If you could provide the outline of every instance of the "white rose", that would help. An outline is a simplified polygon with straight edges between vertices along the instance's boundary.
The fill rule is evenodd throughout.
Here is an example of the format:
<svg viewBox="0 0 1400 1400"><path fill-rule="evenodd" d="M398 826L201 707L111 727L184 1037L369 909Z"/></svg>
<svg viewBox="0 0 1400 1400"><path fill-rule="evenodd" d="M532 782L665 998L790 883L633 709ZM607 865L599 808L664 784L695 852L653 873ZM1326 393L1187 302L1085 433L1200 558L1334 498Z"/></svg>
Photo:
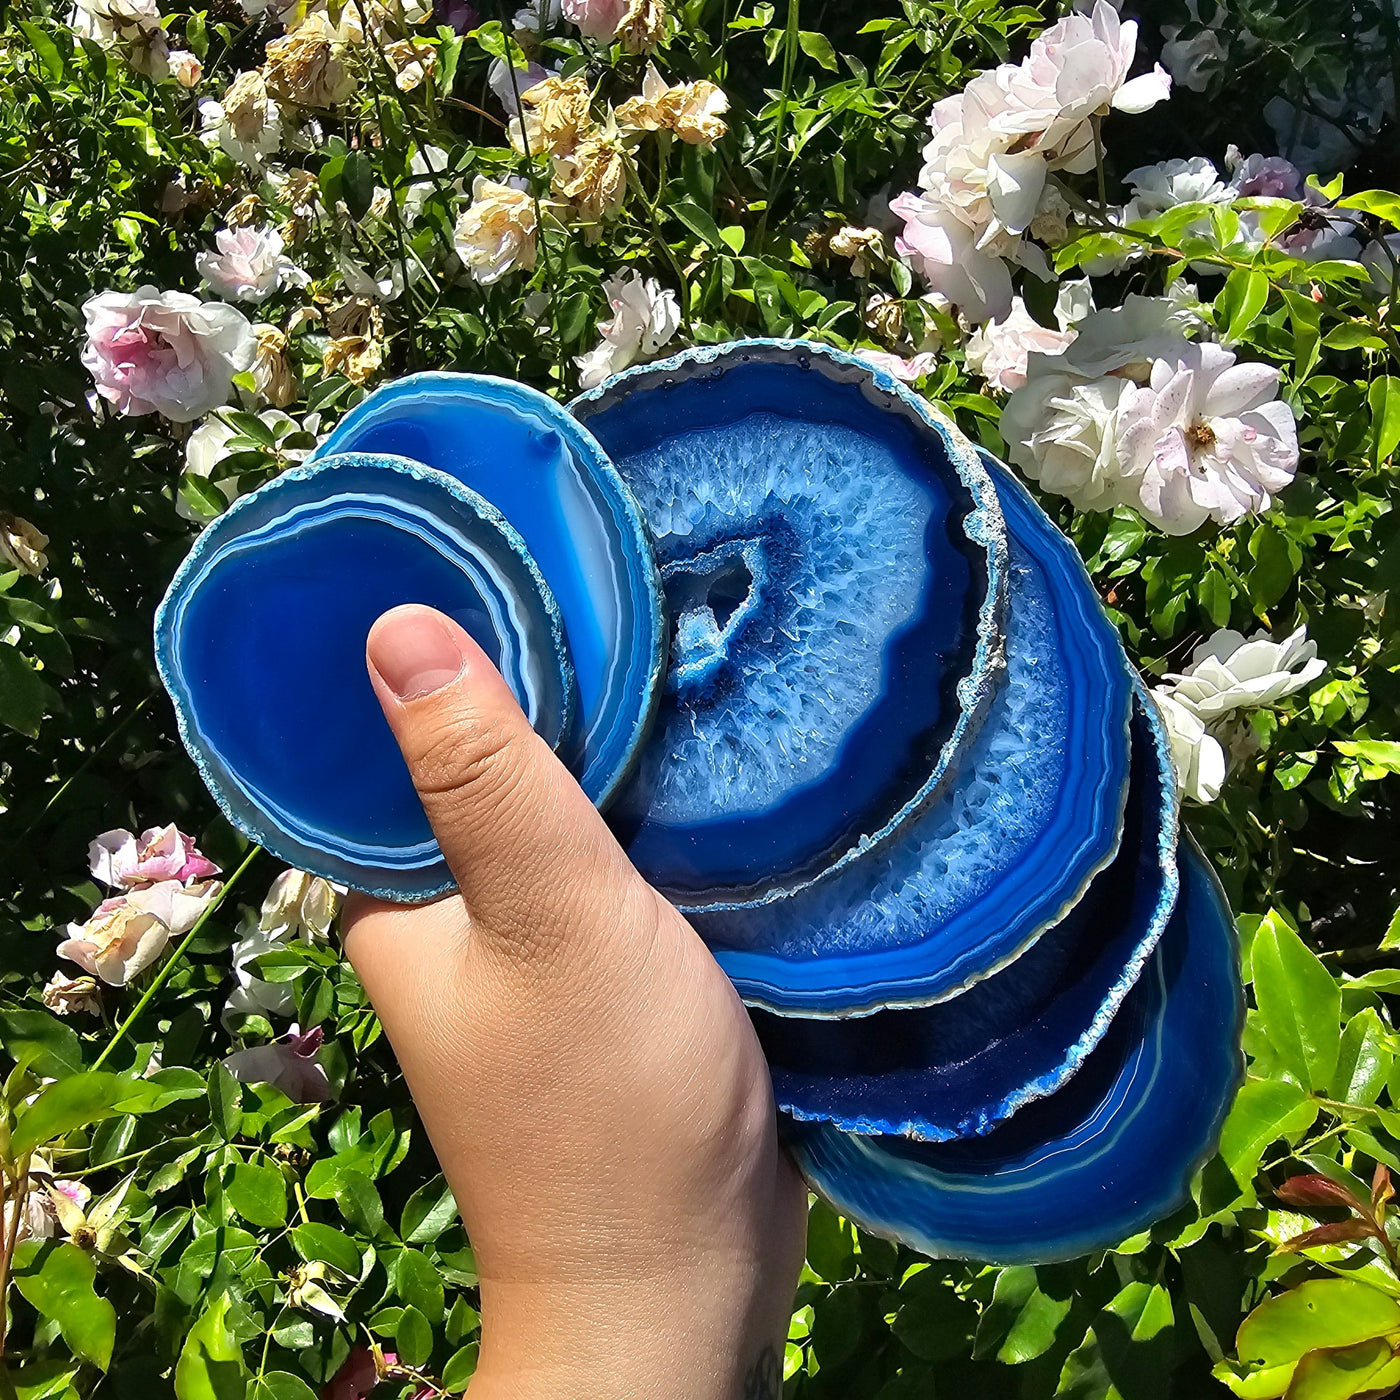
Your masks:
<svg viewBox="0 0 1400 1400"><path fill-rule="evenodd" d="M1108 510L1126 499L1118 457L1118 439L1124 399L1132 384L1113 376L1090 380L1066 373L1035 372L1007 401L1000 424L1011 460L1048 491L1065 496L1079 510Z"/></svg>
<svg viewBox="0 0 1400 1400"><path fill-rule="evenodd" d="M1167 729L1178 789L1182 796L1203 804L1216 801L1226 775L1226 760L1224 751L1218 740L1207 731L1204 723L1194 711L1184 704L1166 687L1156 687L1152 692Z"/></svg>
<svg viewBox="0 0 1400 1400"><path fill-rule="evenodd" d="M656 279L644 279L633 271L608 278L603 289L614 314L610 320L599 324L600 344L593 350L576 358L582 388L591 388L635 362L653 356L674 337L680 323L679 309L672 291L661 288Z"/></svg>
<svg viewBox="0 0 1400 1400"><path fill-rule="evenodd" d="M454 234L454 248L465 266L478 283L485 285L493 284L515 267L528 271L535 266L537 225L535 201L523 179L515 177L503 185L479 175L474 179L472 203L460 216Z"/></svg>
<svg viewBox="0 0 1400 1400"><path fill-rule="evenodd" d="M1317 657L1316 644L1306 638L1306 629L1301 627L1278 643L1263 629L1248 639L1232 629L1221 629L1194 650L1191 664L1184 672L1167 675L1173 697L1187 706L1205 722L1215 722L1237 711L1267 706L1307 688L1326 670L1326 663Z"/></svg>
<svg viewBox="0 0 1400 1400"><path fill-rule="evenodd" d="M256 304L265 300L283 286L296 287L307 285L310 280L308 275L284 256L284 242L279 233L271 228L241 227L221 230L215 235L218 252L206 251L197 254L196 267L206 284L222 298Z"/></svg>

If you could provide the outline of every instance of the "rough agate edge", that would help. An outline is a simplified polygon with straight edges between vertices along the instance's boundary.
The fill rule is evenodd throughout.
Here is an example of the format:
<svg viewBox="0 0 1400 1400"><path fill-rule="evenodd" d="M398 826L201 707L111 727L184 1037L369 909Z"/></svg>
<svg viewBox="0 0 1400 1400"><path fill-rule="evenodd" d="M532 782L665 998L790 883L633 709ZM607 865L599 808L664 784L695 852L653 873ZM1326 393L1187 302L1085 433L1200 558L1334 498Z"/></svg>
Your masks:
<svg viewBox="0 0 1400 1400"><path fill-rule="evenodd" d="M1179 880L1176 859L1178 810L1168 737L1150 698L1140 689L1133 731L1133 770L1123 838L1114 861L1094 879L1083 899L1014 963L955 998L927 1007L837 1021L754 1014L780 1109L801 1121L826 1121L847 1132L900 1135L933 1142L986 1133L1026 1105L1057 1091L1077 1070L1104 1035L1156 946L1176 903Z"/></svg>
<svg viewBox="0 0 1400 1400"><path fill-rule="evenodd" d="M1182 897L1153 958L1104 1039L1060 1092L1028 1106L991 1134L950 1143L924 1145L905 1138L848 1134L826 1124L789 1123L788 1144L808 1182L842 1214L870 1231L937 1258L964 1258L1002 1264L1049 1263L1113 1246L1170 1213L1187 1199L1191 1177L1212 1153L1244 1068L1239 1046L1244 1009L1233 920L1215 873L1190 839L1182 843Z"/></svg>
<svg viewBox="0 0 1400 1400"><path fill-rule="evenodd" d="M155 657L184 741L213 796L235 827L291 864L385 898L414 901L455 887L367 676L363 648L372 623L382 612L401 603L427 603L455 617L495 661L537 731L554 747L569 739L575 720L575 690L559 609L518 533L491 505L452 477L413 462L381 455L348 454L294 469L239 500L207 527L179 568L155 616Z"/></svg>
<svg viewBox="0 0 1400 1400"><path fill-rule="evenodd" d="M1001 498L1010 537L1005 642L1006 677L945 791L903 828L898 840L831 878L770 907L694 915L691 919L747 1002L768 1011L803 1016L849 1016L946 1000L1019 958L1045 930L1059 923L1117 851L1128 789L1132 674L1125 653L1074 547L1005 468L987 456L984 463Z"/></svg>
<svg viewBox="0 0 1400 1400"><path fill-rule="evenodd" d="M753 340L697 349L626 371L570 405L607 450L647 516L677 613L666 699L637 774L610 814L615 830L640 870L686 912L776 904L862 859L890 839L944 781L956 756L974 735L1000 680L1006 564L1005 526L988 473L970 445L905 386L856 357L808 342ZM723 600L708 619L695 600L695 579L707 569ZM727 597L735 572L770 590L760 606ZM851 582L851 594L825 599L833 579ZM729 674L717 675L716 656L728 652ZM755 549L767 551L759 567L746 554ZM743 704L754 706L754 725L746 725Z"/></svg>
<svg viewBox="0 0 1400 1400"><path fill-rule="evenodd" d="M632 768L652 720L664 669L666 623L660 582L647 533L632 497L598 443L561 405L529 386L488 376L422 372L376 390L342 419L312 459L350 450L392 453L446 472L485 498L516 527L557 600L578 680L581 752L570 764L590 798L604 808Z"/></svg>

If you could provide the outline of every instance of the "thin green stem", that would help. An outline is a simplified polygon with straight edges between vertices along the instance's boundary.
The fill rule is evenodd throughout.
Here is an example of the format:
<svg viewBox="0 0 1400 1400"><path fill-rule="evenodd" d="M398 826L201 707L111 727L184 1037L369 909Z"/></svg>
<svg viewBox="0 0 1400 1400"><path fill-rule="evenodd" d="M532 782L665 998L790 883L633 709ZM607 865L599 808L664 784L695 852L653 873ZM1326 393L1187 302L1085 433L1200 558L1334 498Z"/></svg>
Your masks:
<svg viewBox="0 0 1400 1400"><path fill-rule="evenodd" d="M93 1069L100 1069L160 989L170 977L186 951L209 918L222 903L252 862L262 852L262 847L254 845L219 893L204 909L183 939L150 983L134 1007L120 1025L93 1065Z"/></svg>
<svg viewBox="0 0 1400 1400"><path fill-rule="evenodd" d="M787 20L784 41L783 79L778 109L775 118L772 156L767 183L767 197L758 230L757 245L761 254L773 204L783 147L783 134L790 102L791 89L798 45L800 17L800 0L788 0Z"/></svg>

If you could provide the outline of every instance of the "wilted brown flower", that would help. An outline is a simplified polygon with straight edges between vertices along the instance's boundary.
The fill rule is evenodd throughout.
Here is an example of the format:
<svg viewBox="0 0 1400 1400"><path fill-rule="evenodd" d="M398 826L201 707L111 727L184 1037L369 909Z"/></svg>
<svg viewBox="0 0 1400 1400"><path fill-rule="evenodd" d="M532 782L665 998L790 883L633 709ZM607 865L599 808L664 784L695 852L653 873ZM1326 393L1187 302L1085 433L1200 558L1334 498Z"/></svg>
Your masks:
<svg viewBox="0 0 1400 1400"><path fill-rule="evenodd" d="M614 217L620 212L626 192L628 149L617 132L599 130L585 137L570 155L556 158L553 171L553 189L573 202L581 219L593 227L585 229L585 235L591 242L601 235L600 221Z"/></svg>
<svg viewBox="0 0 1400 1400"><path fill-rule="evenodd" d="M267 84L262 70L249 70L239 74L224 94L221 104L225 118L237 139L242 143L255 144L260 140L269 121Z"/></svg>
<svg viewBox="0 0 1400 1400"><path fill-rule="evenodd" d="M556 158L571 153L584 133L593 126L590 108L591 90L583 77L564 78L552 76L526 90L520 97L521 117L511 121L510 140L517 151L533 155L545 152Z"/></svg>
<svg viewBox="0 0 1400 1400"><path fill-rule="evenodd" d="M857 277L866 277L873 262L883 262L887 255L884 235L880 230L870 227L860 227L845 225L836 230L828 239L828 247L831 253L851 260L853 274Z"/></svg>
<svg viewBox="0 0 1400 1400"><path fill-rule="evenodd" d="M325 375L341 373L355 385L361 385L368 381L381 366L383 359L383 347L377 342L361 336L348 336L333 339L329 342L323 355L322 368Z"/></svg>
<svg viewBox="0 0 1400 1400"><path fill-rule="evenodd" d="M267 45L265 78L267 88L277 100L313 108L333 107L346 100L354 86L354 79L345 62L345 45L323 13L313 12L291 33Z"/></svg>
<svg viewBox="0 0 1400 1400"><path fill-rule="evenodd" d="M7 570L16 568L34 577L41 574L48 562L45 550L50 538L28 521L17 515L0 511L0 567Z"/></svg>
<svg viewBox="0 0 1400 1400"><path fill-rule="evenodd" d="M863 312L863 318L866 324L878 338L891 345L899 341L904 331L904 313L902 300L884 293L874 293L868 300Z"/></svg>
<svg viewBox="0 0 1400 1400"><path fill-rule="evenodd" d="M685 142L710 147L725 134L727 127L720 114L728 109L728 99L721 89L706 80L669 86L650 62L644 76L641 96L626 101L616 112L617 120L622 129L647 130L670 129Z"/></svg>
<svg viewBox="0 0 1400 1400"><path fill-rule="evenodd" d="M90 976L71 978L60 972L55 972L42 990L41 998L45 1006L63 1016L72 1015L82 1012L98 1014L101 1008L100 996L96 979Z"/></svg>
<svg viewBox="0 0 1400 1400"><path fill-rule="evenodd" d="M263 222L262 213L262 201L256 193L249 193L230 208L226 216L227 225L231 228L259 225Z"/></svg>
<svg viewBox="0 0 1400 1400"><path fill-rule="evenodd" d="M400 91L409 92L425 81L434 72L437 61L437 50L431 45L409 39L404 39L389 44L383 48L384 55L396 72L395 82Z"/></svg>
<svg viewBox="0 0 1400 1400"><path fill-rule="evenodd" d="M366 296L353 296L330 310L326 318L327 333L331 338L360 337L375 339L382 339L384 332L382 311L375 301Z"/></svg>
<svg viewBox="0 0 1400 1400"><path fill-rule="evenodd" d="M298 380L288 354L288 338L278 327L267 323L259 323L254 326L257 348L251 371L258 394L275 407L285 408L296 399L298 391Z"/></svg>
<svg viewBox="0 0 1400 1400"><path fill-rule="evenodd" d="M663 0L630 0L615 36L630 53L650 52L659 44L664 36L666 17L666 9Z"/></svg>

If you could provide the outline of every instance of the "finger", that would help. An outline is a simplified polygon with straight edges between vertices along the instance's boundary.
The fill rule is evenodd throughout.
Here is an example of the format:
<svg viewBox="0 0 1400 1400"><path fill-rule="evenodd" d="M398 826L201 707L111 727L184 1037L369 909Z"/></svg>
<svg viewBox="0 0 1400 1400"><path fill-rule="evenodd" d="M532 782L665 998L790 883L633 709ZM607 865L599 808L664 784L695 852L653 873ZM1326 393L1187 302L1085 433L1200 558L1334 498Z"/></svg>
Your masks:
<svg viewBox="0 0 1400 1400"><path fill-rule="evenodd" d="M504 680L480 647L452 620L428 607L409 605L386 612L371 629L366 649L371 678L445 858L461 889L474 929L518 958L534 962L571 936L628 922L618 919L619 902L651 894L627 861L593 805L545 743L534 732Z"/></svg>

